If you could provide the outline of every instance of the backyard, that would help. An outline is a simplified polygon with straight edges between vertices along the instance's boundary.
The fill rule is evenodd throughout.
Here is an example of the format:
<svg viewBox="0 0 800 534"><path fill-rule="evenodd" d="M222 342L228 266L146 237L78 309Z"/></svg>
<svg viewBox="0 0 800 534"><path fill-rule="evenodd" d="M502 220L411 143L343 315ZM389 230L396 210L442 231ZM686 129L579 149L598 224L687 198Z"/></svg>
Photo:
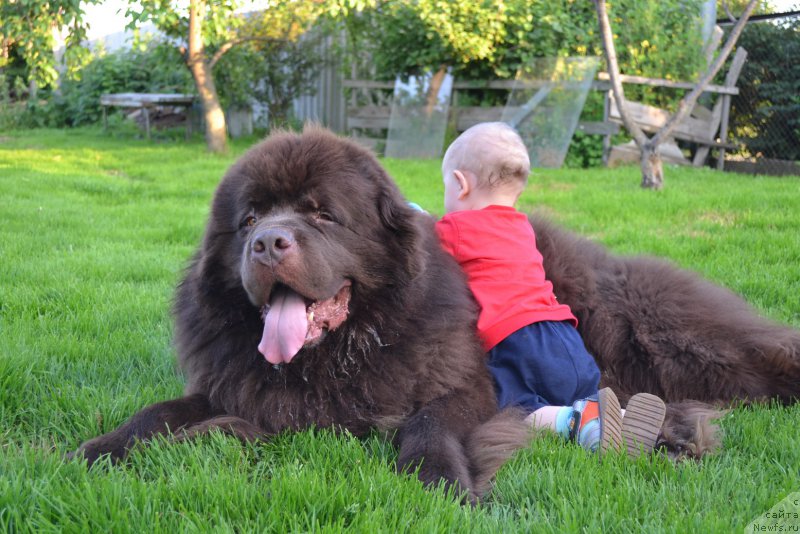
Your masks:
<svg viewBox="0 0 800 534"><path fill-rule="evenodd" d="M537 439L499 472L493 493L478 507L466 507L442 490L426 491L414 477L395 475L396 450L379 434L364 440L319 429L249 445L218 434L193 442L136 449L124 466L101 462L93 467L63 457L84 440L113 429L146 404L181 395L183 383L171 343L170 308L173 290L202 235L213 190L226 169L256 138L235 139L228 155L210 155L201 140L151 142L90 127L67 130L32 130L4 133L0 138L0 486L0 532L92 531L339 532L462 532L742 532L755 518L766 524L765 513L800 488L800 404L736 407L718 420L724 434L722 450L698 462L673 463L657 454L633 461L614 455L600 463L581 449L548 437ZM771 319L800 328L800 183L797 179L736 175L703 168L667 167L664 191L640 189L640 170L635 167L537 170L521 200L521 210L542 212L565 226L622 254L648 254L667 258L735 291ZM407 197L433 213L441 213L442 186L438 160L382 160Z"/></svg>

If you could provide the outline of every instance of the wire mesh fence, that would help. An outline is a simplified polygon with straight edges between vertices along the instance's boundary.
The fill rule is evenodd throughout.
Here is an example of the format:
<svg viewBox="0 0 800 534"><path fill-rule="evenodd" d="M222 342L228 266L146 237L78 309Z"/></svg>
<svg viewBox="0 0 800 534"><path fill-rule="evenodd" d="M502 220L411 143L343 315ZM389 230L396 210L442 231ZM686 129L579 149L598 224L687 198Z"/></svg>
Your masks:
<svg viewBox="0 0 800 534"><path fill-rule="evenodd" d="M725 168L732 171L774 175L800 175L800 60L800 11L770 19L749 22L737 43L748 51L748 57L737 84L741 93L733 98L731 110L731 139L742 148L726 156Z"/></svg>

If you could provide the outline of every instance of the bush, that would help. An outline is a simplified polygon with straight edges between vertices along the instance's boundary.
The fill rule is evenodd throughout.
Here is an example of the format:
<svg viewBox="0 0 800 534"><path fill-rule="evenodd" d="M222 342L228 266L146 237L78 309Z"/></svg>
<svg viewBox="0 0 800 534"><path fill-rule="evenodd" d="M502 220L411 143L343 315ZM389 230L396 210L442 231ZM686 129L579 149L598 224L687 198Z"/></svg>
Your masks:
<svg viewBox="0 0 800 534"><path fill-rule="evenodd" d="M33 127L37 126L68 127L97 123L102 117L101 94L130 92L151 93L195 93L194 83L177 47L166 40L148 39L134 43L132 47L106 53L102 51L81 70L79 79L63 79L59 89L54 91L40 91L41 101L17 102L12 106L6 104L0 112L0 126ZM214 69L214 77L221 104L226 110L230 107L249 107L255 100L269 104L271 116L287 123L293 98L312 91L315 86L315 77L324 63L319 51L320 41L326 35L320 32L295 41L276 40L265 43L256 42L234 48L223 56ZM14 94L7 82L0 81L0 87L7 101L9 93Z"/></svg>
<svg viewBox="0 0 800 534"><path fill-rule="evenodd" d="M214 77L222 106L226 109L230 107L249 107L256 101L268 106L271 126L285 126L292 123L291 111L294 99L305 94L312 94L316 87L316 78L325 62L321 52L321 43L327 35L321 28L294 40L286 38L263 41L253 41L247 44L235 47L224 55L214 69Z"/></svg>
<svg viewBox="0 0 800 534"><path fill-rule="evenodd" d="M185 67L177 49L169 44L152 40L144 43L135 43L131 49L122 49L106 54L101 54L82 69L79 79L67 79L63 80L59 91L53 93L47 109L41 112L50 126L76 126L98 122L102 115L100 96L106 93L137 92L155 93L164 92L193 93L193 83L189 72Z"/></svg>

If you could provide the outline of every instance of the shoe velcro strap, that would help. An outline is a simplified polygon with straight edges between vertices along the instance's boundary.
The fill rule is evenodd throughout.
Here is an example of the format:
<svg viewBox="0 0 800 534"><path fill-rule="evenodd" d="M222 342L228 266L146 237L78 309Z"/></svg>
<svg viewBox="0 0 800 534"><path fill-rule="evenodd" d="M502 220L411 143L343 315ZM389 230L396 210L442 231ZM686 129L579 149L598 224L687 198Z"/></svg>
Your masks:
<svg viewBox="0 0 800 534"><path fill-rule="evenodd" d="M578 434L581 427L580 422L581 424L582 413L577 410L572 409L572 413L568 421L569 441L576 442Z"/></svg>

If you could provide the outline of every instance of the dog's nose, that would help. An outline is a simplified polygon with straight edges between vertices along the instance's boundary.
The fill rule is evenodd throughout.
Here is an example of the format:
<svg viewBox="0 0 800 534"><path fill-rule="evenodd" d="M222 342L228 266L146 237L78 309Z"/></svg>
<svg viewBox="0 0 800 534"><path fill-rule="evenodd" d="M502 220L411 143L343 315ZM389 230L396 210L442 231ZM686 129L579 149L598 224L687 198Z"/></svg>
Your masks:
<svg viewBox="0 0 800 534"><path fill-rule="evenodd" d="M286 228L278 227L263 230L255 236L252 242L252 253L254 258L263 262L276 261L280 261L288 254L294 251L296 244L295 238L291 231Z"/></svg>

